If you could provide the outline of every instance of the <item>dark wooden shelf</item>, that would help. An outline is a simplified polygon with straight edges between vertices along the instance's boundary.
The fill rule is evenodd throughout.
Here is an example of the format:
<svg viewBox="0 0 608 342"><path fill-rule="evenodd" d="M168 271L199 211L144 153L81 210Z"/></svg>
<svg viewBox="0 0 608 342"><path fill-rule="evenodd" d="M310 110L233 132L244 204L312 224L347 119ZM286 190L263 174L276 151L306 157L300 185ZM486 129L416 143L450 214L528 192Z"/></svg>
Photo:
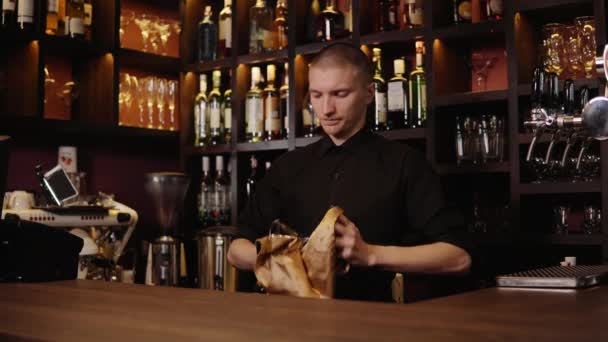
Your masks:
<svg viewBox="0 0 608 342"><path fill-rule="evenodd" d="M96 44L87 40L81 39L76 39L65 36L45 35L43 42L46 45L49 52L54 55L63 56L68 56L72 58L83 58L99 56L110 52L110 50L105 50L101 48Z"/></svg>
<svg viewBox="0 0 608 342"><path fill-rule="evenodd" d="M122 67L128 67L136 69L160 73L174 75L178 74L180 69L181 64L179 58L146 53L146 52L136 50L121 48L120 51L120 60L119 65Z"/></svg>
<svg viewBox="0 0 608 342"><path fill-rule="evenodd" d="M322 48L334 42L314 42L316 43L311 43L303 45L296 46L295 50L296 54L306 55L315 54L319 52ZM355 43L355 41L350 37L346 38L344 38L336 40L335 42L342 42Z"/></svg>
<svg viewBox="0 0 608 342"><path fill-rule="evenodd" d="M581 79L574 80L575 88L578 89L583 86L587 86L590 89L598 89L600 86L600 79L596 78L588 79L585 78ZM529 96L531 93L531 84L520 84L517 88L518 96ZM559 89L563 89L564 80L560 80L559 85Z"/></svg>
<svg viewBox="0 0 608 342"><path fill-rule="evenodd" d="M228 153L232 152L233 148L232 144L218 144L220 145L215 145L203 147L188 146L182 147L186 150L184 151L186 155L196 155L215 154L219 154Z"/></svg>
<svg viewBox="0 0 608 342"><path fill-rule="evenodd" d="M595 181L570 183L572 182L539 183L537 184L533 183L525 184L527 183L522 183L515 185L513 190L521 194L556 194L579 193L597 193L601 192L601 184L599 180Z"/></svg>
<svg viewBox="0 0 608 342"><path fill-rule="evenodd" d="M454 175L467 174L490 173L510 173L510 164L507 162L489 162L484 164L466 164L462 165L448 164L436 164L435 169L439 175Z"/></svg>
<svg viewBox="0 0 608 342"><path fill-rule="evenodd" d="M486 21L486 22L466 24L461 24L433 30L432 37L434 39L472 39L478 37L482 37L497 34L505 33L505 25L503 21Z"/></svg>
<svg viewBox="0 0 608 342"><path fill-rule="evenodd" d="M458 93L443 95L435 96L431 105L436 108L437 107L449 106L453 105L466 104L487 102L496 101L506 101L508 94L508 90L497 90L493 91L473 92Z"/></svg>
<svg viewBox="0 0 608 342"><path fill-rule="evenodd" d="M219 69L226 69L231 68L233 64L233 60L230 58L226 58L213 61L209 61L200 63L192 64L187 65L184 67L185 71L196 72L206 72Z"/></svg>
<svg viewBox="0 0 608 342"><path fill-rule="evenodd" d="M567 5L591 3L594 1L592 0L545 0L541 1L519 0L515 0L512 5L513 9L517 12L518 11L523 11L536 10L540 9L560 6Z"/></svg>
<svg viewBox="0 0 608 342"><path fill-rule="evenodd" d="M295 142L296 147L304 147L308 145L316 142L322 138L323 138L323 135L317 135L319 136L309 137L302 137L296 138L296 144Z"/></svg>
<svg viewBox="0 0 608 342"><path fill-rule="evenodd" d="M287 59L287 49L278 50L256 54L237 56L237 64L253 64L271 62L276 62L281 61Z"/></svg>
<svg viewBox="0 0 608 342"><path fill-rule="evenodd" d="M254 143L237 143L237 151L242 152L266 151L269 150L288 150L288 141L284 139L285 140L266 141Z"/></svg>
<svg viewBox="0 0 608 342"><path fill-rule="evenodd" d="M472 240L478 244L493 245L515 244L528 243L547 244L560 245L601 245L608 239L602 234L591 234L593 235L575 234L560 235L554 234L543 234L519 232L521 233L469 233L468 235Z"/></svg>
<svg viewBox="0 0 608 342"><path fill-rule="evenodd" d="M402 129L386 131L381 132L377 132L377 134L381 135L388 139L393 140L419 140L426 139L426 128L416 128L412 129Z"/></svg>
<svg viewBox="0 0 608 342"><path fill-rule="evenodd" d="M414 41L418 39L422 39L425 30L421 28L414 28L416 29L397 30L385 32L380 32L363 35L361 37L361 44L368 45L375 45L389 42L393 42Z"/></svg>

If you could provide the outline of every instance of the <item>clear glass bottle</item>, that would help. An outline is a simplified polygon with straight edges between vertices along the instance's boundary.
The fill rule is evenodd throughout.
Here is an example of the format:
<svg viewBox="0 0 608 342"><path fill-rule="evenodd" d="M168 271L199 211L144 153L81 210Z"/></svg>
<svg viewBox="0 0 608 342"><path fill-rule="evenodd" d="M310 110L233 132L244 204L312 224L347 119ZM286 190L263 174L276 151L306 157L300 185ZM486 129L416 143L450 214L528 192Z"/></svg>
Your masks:
<svg viewBox="0 0 608 342"><path fill-rule="evenodd" d="M302 114L302 121L304 137L312 137L316 135L317 131L318 123L314 109L310 100L310 94L307 94L305 98L303 103Z"/></svg>
<svg viewBox="0 0 608 342"><path fill-rule="evenodd" d="M213 221L211 213L211 203L210 199L211 193L213 188L214 180L210 172L210 161L208 156L202 156L202 176L200 190L198 197L198 217L201 228L206 228L212 225Z"/></svg>
<svg viewBox="0 0 608 342"><path fill-rule="evenodd" d="M272 28L273 20L272 16L273 16L272 12L266 5L266 0L257 0L255 5L250 10L250 36L249 53L253 54L272 50L273 46Z"/></svg>
<svg viewBox="0 0 608 342"><path fill-rule="evenodd" d="M387 88L386 83L382 75L382 53L380 48L373 48L373 57L372 61L374 68L373 82L374 86L374 101L372 106L373 116L372 130L377 131L383 131L387 129Z"/></svg>
<svg viewBox="0 0 608 342"><path fill-rule="evenodd" d="M288 63L284 63L284 76L283 83L279 89L280 103L280 117L283 123L282 137L287 140L289 133L289 108L290 110L289 103L289 82Z"/></svg>
<svg viewBox="0 0 608 342"><path fill-rule="evenodd" d="M281 124L281 119L279 111L279 93L274 84L276 77L276 66L272 64L267 65L266 86L263 91L262 95L264 103L264 112L265 132L266 140L277 140L281 138L282 125Z"/></svg>
<svg viewBox="0 0 608 342"><path fill-rule="evenodd" d="M409 127L409 119L408 80L405 76L405 61L402 57L393 61L394 72L394 76L389 80L388 85L387 97L388 101L388 116L387 121L388 129L396 129Z"/></svg>
<svg viewBox="0 0 608 342"><path fill-rule="evenodd" d="M204 15L203 19L199 22L198 27L198 62L216 60L217 36L217 27L216 23L212 19L212 11L211 6L205 6Z"/></svg>
<svg viewBox="0 0 608 342"><path fill-rule="evenodd" d="M411 117L410 124L410 128L415 128L424 127L426 120L426 113L427 109L426 98L426 78L423 63L424 43L419 40L416 44L416 69L410 73L410 83L409 100L410 110L409 112Z"/></svg>
<svg viewBox="0 0 608 342"><path fill-rule="evenodd" d="M213 196L211 203L211 212L213 219L213 223L216 225L225 225L229 223L230 217L229 219L230 211L228 197L230 185L227 175L224 168L224 160L223 156L219 155L216 158L216 175L214 183Z"/></svg>
<svg viewBox="0 0 608 342"><path fill-rule="evenodd" d="M195 139L195 146L207 146L209 143L209 121L207 92L207 76L204 74L199 74L199 92L195 98L194 117Z"/></svg>
<svg viewBox="0 0 608 342"><path fill-rule="evenodd" d="M72 38L85 39L84 14L84 0L68 0L66 4L66 17L65 21L66 25L66 34Z"/></svg>
<svg viewBox="0 0 608 342"><path fill-rule="evenodd" d="M288 43L288 39L287 12L287 7L284 0L278 0L276 5L275 12L275 18L273 24L273 46L275 50L283 49L287 47Z"/></svg>
<svg viewBox="0 0 608 342"><path fill-rule="evenodd" d="M210 130L210 145L217 145L223 143L223 133L221 116L222 100L220 89L221 79L221 71L215 70L212 74L212 89L209 94L208 101L210 124L209 126Z"/></svg>
<svg viewBox="0 0 608 342"><path fill-rule="evenodd" d="M260 67L252 67L251 74L251 87L246 96L245 114L246 124L246 140L249 142L259 142L263 140L264 136L264 110L262 92L258 86L261 78Z"/></svg>
<svg viewBox="0 0 608 342"><path fill-rule="evenodd" d="M219 16L219 43L218 47L219 51L218 55L222 58L230 57L232 52L231 48L232 44L232 0L224 0L224 8L220 11Z"/></svg>
<svg viewBox="0 0 608 342"><path fill-rule="evenodd" d="M232 132L231 128L232 124L232 90L229 86L225 91L223 96L222 107L222 117L224 129L224 143L230 143L232 139ZM229 78L230 80L233 72L229 69Z"/></svg>
<svg viewBox="0 0 608 342"><path fill-rule="evenodd" d="M315 36L317 41L321 41L323 42L336 40L344 35L344 15L339 11L337 9L335 5L335 0L327 0L325 9L320 14L317 19Z"/></svg>

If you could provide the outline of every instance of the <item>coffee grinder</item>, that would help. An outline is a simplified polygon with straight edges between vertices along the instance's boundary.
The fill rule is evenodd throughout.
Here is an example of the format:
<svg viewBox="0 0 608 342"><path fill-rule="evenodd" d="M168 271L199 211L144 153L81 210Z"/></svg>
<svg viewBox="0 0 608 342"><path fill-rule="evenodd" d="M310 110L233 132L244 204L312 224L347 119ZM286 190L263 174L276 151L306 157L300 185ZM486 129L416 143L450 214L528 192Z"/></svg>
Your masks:
<svg viewBox="0 0 608 342"><path fill-rule="evenodd" d="M178 285L180 273L185 267L185 257L181 249L179 240L173 236L179 220L179 214L184 204L186 192L190 183L190 177L182 173L160 172L162 173L149 173L145 175L145 188L150 197L154 201L157 217L157 222L160 227L160 236L151 243L148 252L148 263L146 273L146 284L151 285L174 286Z"/></svg>

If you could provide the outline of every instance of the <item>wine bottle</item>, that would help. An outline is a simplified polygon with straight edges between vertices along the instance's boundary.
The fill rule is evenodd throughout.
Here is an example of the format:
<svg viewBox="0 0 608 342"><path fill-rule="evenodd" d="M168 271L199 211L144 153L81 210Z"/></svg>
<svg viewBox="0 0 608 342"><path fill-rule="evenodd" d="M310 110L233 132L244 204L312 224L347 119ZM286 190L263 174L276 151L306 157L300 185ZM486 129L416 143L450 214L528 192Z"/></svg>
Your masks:
<svg viewBox="0 0 608 342"><path fill-rule="evenodd" d="M204 13L204 17L198 25L198 58L199 62L215 60L216 59L217 37L217 26L212 19L212 11L211 6L205 6Z"/></svg>
<svg viewBox="0 0 608 342"><path fill-rule="evenodd" d="M215 70L212 74L212 89L209 94L208 101L209 114L210 122L209 129L210 127L210 145L217 145L223 143L223 136L224 138L221 122L221 112L222 102L220 89L221 77L221 71Z"/></svg>
<svg viewBox="0 0 608 342"><path fill-rule="evenodd" d="M15 14L16 6L16 0L2 0L2 11L0 19L0 28L3 30L13 29L16 25L16 12Z"/></svg>
<svg viewBox="0 0 608 342"><path fill-rule="evenodd" d="M416 44L416 69L410 73L410 83L409 100L411 120L410 125L411 128L417 128L425 126L426 116L426 78L423 63L423 59L424 43L419 41Z"/></svg>
<svg viewBox="0 0 608 342"><path fill-rule="evenodd" d="M286 16L287 16L287 8L284 0L278 0L276 5L275 14L275 18L273 24L273 46L275 50L283 49L287 47L288 40L288 36L287 29L288 29Z"/></svg>
<svg viewBox="0 0 608 342"><path fill-rule="evenodd" d="M205 74L199 74L199 92L195 98L194 116L195 138L195 146L207 146L209 143L209 124L208 105L208 101L206 93L207 89L207 78Z"/></svg>
<svg viewBox="0 0 608 342"><path fill-rule="evenodd" d="M17 13L17 26L20 30L25 31L33 31L34 27L34 19L35 7L34 0L18 0L16 7Z"/></svg>
<svg viewBox="0 0 608 342"><path fill-rule="evenodd" d="M284 78L283 83L279 89L280 103L279 109L280 113L280 117L282 121L283 125L282 137L287 140L289 133L289 123L288 119L289 115L289 82L288 63L284 63Z"/></svg>
<svg viewBox="0 0 608 342"><path fill-rule="evenodd" d="M270 63L267 68L266 86L263 91L262 95L264 104L264 114L265 132L266 140L276 140L281 138L281 119L279 111L279 93L275 87L276 67Z"/></svg>
<svg viewBox="0 0 608 342"><path fill-rule="evenodd" d="M198 198L198 215L199 221L201 228L205 228L211 226L213 222L211 212L210 197L213 187L213 179L210 173L210 161L208 156L202 156L202 176L200 190Z"/></svg>
<svg viewBox="0 0 608 342"><path fill-rule="evenodd" d="M373 77L374 93L374 101L372 106L373 114L373 122L372 129L375 131L383 131L387 129L387 89L386 83L382 75L381 52L381 48L373 48L373 57L374 73Z"/></svg>
<svg viewBox="0 0 608 342"><path fill-rule="evenodd" d="M231 128L232 124L232 90L229 86L224 93L223 97L222 106L222 115L224 126L224 143L230 143L232 139L232 132ZM230 80L232 75L231 70L229 70Z"/></svg>
<svg viewBox="0 0 608 342"><path fill-rule="evenodd" d="M326 6L317 19L315 36L317 41L332 41L341 37L344 33L344 15L335 8L335 0L327 0Z"/></svg>
<svg viewBox="0 0 608 342"><path fill-rule="evenodd" d="M395 129L409 127L408 81L404 75L405 73L405 60L401 58L399 59L395 59L393 63L394 69L394 76L389 80L387 96L388 102L388 114L387 123L389 129Z"/></svg>
<svg viewBox="0 0 608 342"><path fill-rule="evenodd" d="M211 213L214 225L225 225L229 223L229 210L227 196L229 192L230 186L224 167L224 160L223 156L219 155L216 158L216 174L213 191L213 198L211 201Z"/></svg>
<svg viewBox="0 0 608 342"><path fill-rule="evenodd" d="M223 58L230 57L232 52L231 48L232 42L232 0L224 0L224 8L220 11L219 18L219 56Z"/></svg>
<svg viewBox="0 0 608 342"><path fill-rule="evenodd" d="M258 142L263 140L264 120L264 110L262 92L258 86L261 76L259 67L252 67L251 76L251 87L246 96L245 116L246 122L246 140L250 142Z"/></svg>
<svg viewBox="0 0 608 342"><path fill-rule="evenodd" d="M257 0L254 6L250 10L250 38L249 53L253 54L272 50L273 46L272 25L272 12L267 8L265 0Z"/></svg>

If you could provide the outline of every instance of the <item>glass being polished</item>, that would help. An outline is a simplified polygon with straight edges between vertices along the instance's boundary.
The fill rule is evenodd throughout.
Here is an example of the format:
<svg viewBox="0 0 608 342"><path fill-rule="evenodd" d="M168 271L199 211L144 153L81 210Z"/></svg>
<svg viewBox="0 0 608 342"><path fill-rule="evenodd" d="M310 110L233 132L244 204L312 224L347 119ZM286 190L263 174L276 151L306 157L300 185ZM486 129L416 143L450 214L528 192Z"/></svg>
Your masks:
<svg viewBox="0 0 608 342"><path fill-rule="evenodd" d="M230 245L229 262L241 269L252 270L256 259L255 239L266 235L272 221L278 218L293 228L302 236L308 236L320 221L329 207L335 205L344 209L335 226L337 256L352 264L350 272L336 278L335 297L340 298L389 301L391 297L391 280L395 272L422 273L468 273L471 263L470 246L461 236L462 218L447 207L437 177L421 153L404 145L371 133L365 126L366 107L372 102L374 94L373 76L367 57L355 46L339 43L327 47L311 62L309 72L309 86L310 100L326 136L319 141L304 148L284 154L275 161L267 175L258 185L256 194L239 218L240 237Z"/></svg>

